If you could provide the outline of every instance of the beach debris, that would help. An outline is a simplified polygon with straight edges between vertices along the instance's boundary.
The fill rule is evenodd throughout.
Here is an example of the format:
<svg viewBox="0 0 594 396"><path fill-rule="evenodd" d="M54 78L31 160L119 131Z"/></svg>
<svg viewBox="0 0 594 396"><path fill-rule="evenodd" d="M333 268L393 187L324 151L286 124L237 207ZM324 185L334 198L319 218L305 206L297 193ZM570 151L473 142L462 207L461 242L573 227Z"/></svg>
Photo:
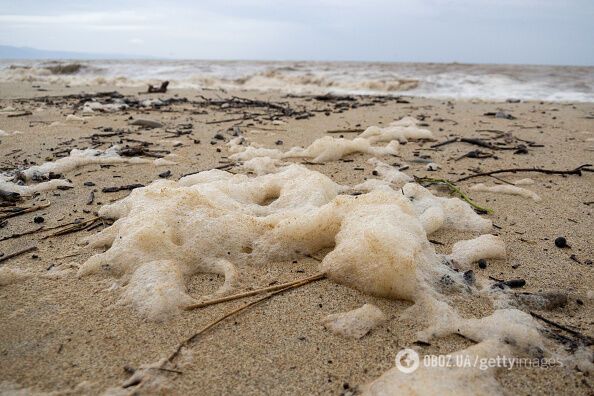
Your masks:
<svg viewBox="0 0 594 396"><path fill-rule="evenodd" d="M373 304L366 304L361 307L351 311L333 314L326 316L322 321L323 326L334 333L349 338L360 339L387 319L384 313Z"/></svg>
<svg viewBox="0 0 594 396"><path fill-rule="evenodd" d="M593 165L589 164L585 164L579 166L576 168L568 170L556 170L536 168L514 168L502 169L486 172L480 172L465 176L456 180L455 182L459 182L482 176L489 176L494 174L505 173L530 172L549 174L572 175L576 175L581 176L583 171L594 171L594 169L591 169Z"/></svg>
<svg viewBox="0 0 594 396"><path fill-rule="evenodd" d="M259 294L271 292L291 287L291 288L298 287L319 280L324 279L326 275L319 273L310 277L276 285L227 296L190 305L184 308L186 310L191 310L234 300L248 297Z"/></svg>
<svg viewBox="0 0 594 396"><path fill-rule="evenodd" d="M7 260L35 250L37 250L37 246L30 246L19 250L12 253L6 254L2 256L0 256L0 263L2 263Z"/></svg>
<svg viewBox="0 0 594 396"><path fill-rule="evenodd" d="M561 248L566 248L570 247L567 243L567 241L565 237L561 236L559 237L557 237L554 241L556 247Z"/></svg>
<svg viewBox="0 0 594 396"><path fill-rule="evenodd" d="M425 168L428 171L436 171L442 168L441 167L441 166L433 162L432 162L428 164L427 164Z"/></svg>
<svg viewBox="0 0 594 396"><path fill-rule="evenodd" d="M30 111L18 111L20 112L15 112L6 114L6 116L10 118L21 117L30 115L34 114Z"/></svg>
<svg viewBox="0 0 594 396"><path fill-rule="evenodd" d="M156 128L162 128L164 125L160 122L153 120L141 118L139 118L130 122L130 125L140 126L151 129Z"/></svg>
<svg viewBox="0 0 594 396"><path fill-rule="evenodd" d="M47 203L41 205L25 207L10 207L1 211L0 220L1 221L28 213L36 212L36 211L47 208L52 204L49 200ZM39 221L43 223L43 220ZM37 220L35 223L39 223Z"/></svg>
<svg viewBox="0 0 594 396"><path fill-rule="evenodd" d="M11 191L7 191L3 189L2 190L1 180L0 178L0 202L13 204L21 200L21 195L17 192Z"/></svg>
<svg viewBox="0 0 594 396"><path fill-rule="evenodd" d="M163 81L159 87L154 87L153 85L149 84L148 86L147 93L165 93L167 92L167 88L169 84L169 81Z"/></svg>
<svg viewBox="0 0 594 396"><path fill-rule="evenodd" d="M295 283L277 290L275 290L264 296L243 305L236 309L232 310L215 320L211 322L178 344L176 348L162 364L161 368L167 363L171 363L175 360L182 350L185 347L189 345L193 342L201 335L226 319L238 314L249 308L257 305L275 296L285 292L305 285L314 280L312 277L312 280Z"/></svg>
<svg viewBox="0 0 594 396"><path fill-rule="evenodd" d="M123 186L106 187L102 188L102 192L105 193L112 193L122 191L130 191L139 188L144 187L144 185L143 184L135 183L136 184L121 185Z"/></svg>
<svg viewBox="0 0 594 396"><path fill-rule="evenodd" d="M478 264L479 268L484 269L486 269L488 264L487 265L487 261L483 258L482 258L478 260Z"/></svg>
<svg viewBox="0 0 594 396"><path fill-rule="evenodd" d="M512 120L517 119L514 116L503 111L500 110L496 112L487 112L482 115L492 117L496 118Z"/></svg>

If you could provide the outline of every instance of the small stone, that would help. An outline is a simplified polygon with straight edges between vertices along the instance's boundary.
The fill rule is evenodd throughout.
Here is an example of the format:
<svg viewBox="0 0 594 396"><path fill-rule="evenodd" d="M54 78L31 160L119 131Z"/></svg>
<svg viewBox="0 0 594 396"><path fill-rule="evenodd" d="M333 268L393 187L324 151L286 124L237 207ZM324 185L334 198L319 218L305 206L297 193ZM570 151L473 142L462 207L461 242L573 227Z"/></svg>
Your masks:
<svg viewBox="0 0 594 396"><path fill-rule="evenodd" d="M171 175L171 171L170 170L166 170L168 171L163 172L158 175L161 178L167 178Z"/></svg>
<svg viewBox="0 0 594 396"><path fill-rule="evenodd" d="M41 216L37 216L34 218L34 222L38 224L42 223L46 220Z"/></svg>
<svg viewBox="0 0 594 396"><path fill-rule="evenodd" d="M478 262L478 264L479 268L484 269L488 268L487 267L487 261L484 259L480 259Z"/></svg>
<svg viewBox="0 0 594 396"><path fill-rule="evenodd" d="M554 242L557 247L560 248L564 248L568 247L566 238L564 237L557 237Z"/></svg>
<svg viewBox="0 0 594 396"><path fill-rule="evenodd" d="M278 140L274 143L277 145L282 145L285 143L281 140Z"/></svg>

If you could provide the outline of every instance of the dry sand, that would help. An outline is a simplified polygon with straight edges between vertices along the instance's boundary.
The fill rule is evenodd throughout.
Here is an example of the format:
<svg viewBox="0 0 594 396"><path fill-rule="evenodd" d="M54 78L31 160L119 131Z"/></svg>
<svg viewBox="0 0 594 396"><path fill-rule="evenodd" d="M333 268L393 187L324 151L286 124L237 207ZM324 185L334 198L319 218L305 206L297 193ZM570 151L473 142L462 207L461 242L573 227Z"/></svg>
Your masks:
<svg viewBox="0 0 594 396"><path fill-rule="evenodd" d="M400 157L383 157L384 162L410 165L407 174L455 180L478 169L484 171L513 167L573 168L593 161L594 105L590 103L497 103L406 98L407 103L360 98L338 109L335 102L248 92L234 93L243 97L288 102L293 109L321 110L308 119L283 118L286 124L276 125L261 115L250 121L207 122L242 117L231 109L178 104L145 111L132 110L95 114L82 124L65 122L67 114L80 113L71 106L79 100L38 102L30 98L80 93L81 88L49 86L42 93L26 83L0 85L0 106L31 111L32 115L12 117L0 112L0 130L23 133L0 138L0 151L4 170L34 162L39 164L68 149L90 147L89 136L106 128L131 130L130 134L101 138L99 148L104 149L124 138L153 142L151 149L170 150L179 165L164 167L145 165L88 166L64 175L76 186L69 190L45 193L26 201L25 205L50 200L48 209L10 219L0 231L2 237L36 228L33 217L44 216L46 228L90 216L102 205L126 196L128 192L102 193L101 188L135 183L148 184L169 168L173 180L189 172L210 169L228 162L228 146L212 137L220 132L227 142L235 125L252 141L272 147L281 139L285 148L308 144L329 130L362 128L389 123L406 115L422 119L440 142L451 136L491 138L495 134L478 130L501 130L541 145L519 155L512 151L480 149L494 154L497 158L456 158L479 147L459 142L432 149L433 142L409 143L402 147ZM457 335L436 340L430 345L414 345L416 333L424 328L424 318L401 318L401 314L411 303L374 298L326 279L280 295L218 325L193 343L181 356L180 373L163 373L173 394L332 394L353 391L393 367L396 352L411 345L422 354L448 353L472 344ZM119 295L109 290L114 278L96 275L78 278L75 269L95 252L77 243L97 229L41 240L42 232L0 242L0 250L4 255L34 244L40 249L0 263L1 267L28 270L35 275L0 289L0 394L10 388L42 392L98 394L111 387L119 387L133 369L170 355L180 341L242 302L236 301L186 313L164 323L149 322L127 307L115 305ZM548 318L593 338L594 301L593 297L593 173L585 172L581 177L522 173L498 175L508 181L531 177L536 184L526 187L540 194L541 202L510 195L476 192L470 194L477 202L495 210L490 216L508 247L508 259L491 261L486 269L475 268L476 276L527 280L522 292L561 291L570 296L566 307L539 313ZM575 369L555 367L506 369L496 375L506 394L591 394L594 382L590 376ZM324 329L320 321L327 315L350 310L367 303L374 303L389 317L387 321L360 340L341 338ZM253 287L301 278L316 273L318 262L306 257L296 262L273 263L253 271ZM306 165L325 174L338 183L355 185L371 175L373 167L367 163L368 155L354 154L348 160ZM213 275L197 275L191 280L190 293L197 296L214 291L224 279ZM219 91L172 91L166 94L154 94L149 97L230 98L233 94ZM467 317L479 317L491 312L487 302L477 298L457 307ZM448 253L453 242L473 234L440 232L433 236L438 252ZM129 116L158 120L166 127L148 130L127 125ZM193 123L191 134L173 138L164 131L185 123ZM434 172L427 172L414 153L428 156L443 168ZM499 181L485 176L459 183L466 192L476 181L492 184ZM554 238L565 235L571 249L556 248ZM501 110L517 118L510 120L483 115ZM73 269L59 277L46 276L56 270ZM95 203L86 205L90 191L95 190ZM246 112L264 114L266 109L252 108ZM125 94L136 94L138 90L118 89ZM86 87L87 92L110 89ZM96 186L83 186L89 180Z"/></svg>

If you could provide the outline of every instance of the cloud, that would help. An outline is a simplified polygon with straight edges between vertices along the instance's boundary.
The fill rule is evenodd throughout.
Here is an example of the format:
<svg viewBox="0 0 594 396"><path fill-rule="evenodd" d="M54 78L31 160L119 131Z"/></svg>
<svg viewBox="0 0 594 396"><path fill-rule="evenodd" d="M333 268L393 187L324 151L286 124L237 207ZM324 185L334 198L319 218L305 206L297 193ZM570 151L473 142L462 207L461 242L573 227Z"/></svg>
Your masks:
<svg viewBox="0 0 594 396"><path fill-rule="evenodd" d="M24 15L14 14L0 15L0 21L5 27L10 26L17 28L36 28L41 29L48 26L60 26L66 28L70 28L94 30L136 30L148 28L147 22L148 18L140 14L129 11L119 11L117 12L95 12L49 15Z"/></svg>

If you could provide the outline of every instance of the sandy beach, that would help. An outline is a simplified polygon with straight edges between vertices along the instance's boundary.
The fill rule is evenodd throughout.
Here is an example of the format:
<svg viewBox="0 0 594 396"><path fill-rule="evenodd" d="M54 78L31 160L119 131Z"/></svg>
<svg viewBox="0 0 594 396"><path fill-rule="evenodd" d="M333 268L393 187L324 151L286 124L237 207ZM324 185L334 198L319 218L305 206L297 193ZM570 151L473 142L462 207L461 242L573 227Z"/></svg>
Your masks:
<svg viewBox="0 0 594 396"><path fill-rule="evenodd" d="M115 145L132 150L130 156L146 159L143 163L89 164L54 177L69 180L72 186L21 197L15 207L46 207L9 217L10 203L3 207L0 235L0 304L0 393L5 394L328 394L360 394L367 385L394 367L395 356L402 348L412 348L422 356L452 353L476 344L469 336L451 334L421 343L418 334L427 327L430 317L414 313L413 302L375 296L326 278L279 294L217 324L186 345L167 368L156 369L151 380L122 387L139 367L165 359L187 338L226 313L256 298L252 297L174 314L164 320L153 320L121 301L120 275L105 271L79 277L78 270L89 258L106 250L83 244L84 240L109 226L110 221L93 220L101 207L126 197L136 185L146 186L158 179L178 180L184 175L214 169L257 177L232 158L230 141L240 136L253 145L286 151L295 146L305 147L321 137L354 139L369 126L384 126L408 116L433 133L433 138L400 142L398 154L376 155L359 152L328 161L299 158L282 159L323 174L339 185L354 186L379 176L368 160L374 157L411 177L451 180L478 205L493 211L480 216L494 222L491 232L505 241L506 258L488 259L485 269L472 262L468 267L482 284L524 279L525 286L505 289L509 293L560 293L567 301L554 307L519 308L533 317L545 341L566 364L553 367L519 367L493 374L502 393L518 395L548 394L591 395L594 384L591 371L594 307L593 172L576 168L594 162L594 103L567 102L455 100L400 96L298 96L272 92L172 89L166 93L140 94L145 89L104 86L84 87L57 85L16 82L0 84L0 138L1 168L6 175L67 156L72 149L108 149ZM255 266L239 263L241 282L230 294L314 276L329 249L283 261L271 261ZM381 310L387 319L358 340L334 334L321 324L325 316L358 308L369 302ZM450 303L463 318L481 318L492 314L496 307L479 292L451 298ZM222 275L198 273L186 279L186 293L197 300L216 291L226 280ZM447 229L427 236L437 254L450 254L454 242L478 237L476 232ZM535 183L519 186L537 194L539 199L470 189L476 185L503 186L528 177ZM109 103L121 95L129 101L126 108L83 111L85 102ZM497 173L492 176L464 177L509 168L533 168L553 170L550 174L537 172ZM434 195L450 197L450 191L424 181ZM7 259L2 258L34 245L35 249ZM157 122L151 126L131 124L139 119ZM557 237L565 237L568 247L554 245ZM236 238L232 228L225 237Z"/></svg>

